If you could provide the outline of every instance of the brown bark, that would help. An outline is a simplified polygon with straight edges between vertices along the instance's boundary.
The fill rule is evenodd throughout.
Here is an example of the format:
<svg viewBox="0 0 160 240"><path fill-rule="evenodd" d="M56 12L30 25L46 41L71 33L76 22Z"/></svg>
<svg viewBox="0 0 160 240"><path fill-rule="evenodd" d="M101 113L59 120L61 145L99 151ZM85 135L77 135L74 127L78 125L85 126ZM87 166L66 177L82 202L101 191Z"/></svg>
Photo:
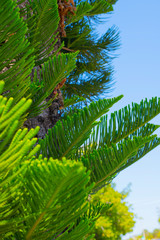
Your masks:
<svg viewBox="0 0 160 240"><path fill-rule="evenodd" d="M28 119L24 124L24 127L30 128L28 129L35 128L36 126L40 126L40 130L38 134L37 133L38 138L44 138L45 134L47 134L49 128L52 128L58 120L60 120L61 117L60 110L63 106L63 98L60 89L57 90L58 94L57 96L54 100L49 108L45 109L42 113L37 116L33 118Z"/></svg>

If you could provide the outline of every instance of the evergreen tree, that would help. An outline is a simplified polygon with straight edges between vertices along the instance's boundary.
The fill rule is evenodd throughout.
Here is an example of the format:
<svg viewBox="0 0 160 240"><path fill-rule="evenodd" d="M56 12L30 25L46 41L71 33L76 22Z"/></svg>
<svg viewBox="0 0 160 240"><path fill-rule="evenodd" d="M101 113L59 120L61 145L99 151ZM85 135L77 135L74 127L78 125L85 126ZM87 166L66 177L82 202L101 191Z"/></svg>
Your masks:
<svg viewBox="0 0 160 240"><path fill-rule="evenodd" d="M77 95L91 100L96 98L110 90L112 85L112 77L113 69L111 65L112 61L114 57L114 52L119 46L119 35L118 31L115 26L109 28L103 36L99 37L96 32L96 28L100 21L99 15L103 13L107 16L113 9L112 4L107 1L89 1L89 3L85 1L75 1L77 10L74 17L70 19L66 20L65 37L61 37L64 44L63 52L72 52L79 51L79 54L77 55L76 68L71 73L67 79L64 90L63 91L65 96L69 97ZM83 18L81 18L81 13L85 14ZM93 6L93 9L90 7Z"/></svg>
<svg viewBox="0 0 160 240"><path fill-rule="evenodd" d="M37 10L35 7L37 1L30 1L26 0L18 4L21 10L21 14L27 23L28 29L26 36L34 48L37 41L39 41L40 53L36 50L36 57L41 59L36 59L35 64L31 75L32 87L38 88L35 84L42 87L43 95L47 98L39 100L39 104L48 102L48 101L53 103L41 113L36 116L32 114L30 118L25 122L25 126L29 128L39 126L41 126L38 136L43 139L49 128L53 127L56 122L60 119L62 113L66 111L69 104L75 105L75 107L81 108L84 101L90 101L111 90L112 76L113 70L111 64L112 59L114 56L114 52L119 46L118 38L119 38L117 29L115 27L108 29L104 36L99 38L94 30L95 20L98 24L98 18L102 13L107 14L114 10L112 5L116 2L103 0L99 1L70 1L58 0L58 11L55 17L58 24L53 23L53 21L47 22L45 26L45 31L43 28L44 21L40 23L37 19L41 19L46 18L43 9L50 5L50 1L42 1ZM44 62L50 56L59 55L60 52L69 53L75 53L76 59L76 67L70 71L70 75L64 77L60 76L61 80L57 79L57 85L53 85L49 82L51 91L46 92L44 80L41 69ZM33 34L37 34L36 38L32 37ZM33 31L32 26L35 26Z"/></svg>
<svg viewBox="0 0 160 240"><path fill-rule="evenodd" d="M59 19L57 0L36 0L24 2L25 9L14 0L0 0L1 13L0 24L0 81L0 137L0 189L1 193L0 204L0 238L5 240L38 239L64 239L87 240L91 239L90 233L104 206L99 204L95 207L89 200L88 196L99 188L113 179L119 172L135 162L160 144L160 139L153 133L159 126L147 123L160 113L160 99L156 97L148 101L147 99L138 104L133 104L117 112L112 113L108 122L107 113L114 103L120 100L122 96L110 99L105 99L91 102L89 106L75 111L70 110L70 114L59 121L50 129L44 139L40 139L37 144L37 135L40 127L29 130L23 126L26 119L37 115L51 103L53 99L44 100L57 89L62 82L76 67L78 52L60 53L57 47L57 31L60 21L63 28L63 21ZM95 1L83 2L87 8L87 14L93 15L99 11ZM83 8L75 17L86 14ZM73 6L73 1L61 1L65 3ZM70 104L74 102L72 98Z"/></svg>

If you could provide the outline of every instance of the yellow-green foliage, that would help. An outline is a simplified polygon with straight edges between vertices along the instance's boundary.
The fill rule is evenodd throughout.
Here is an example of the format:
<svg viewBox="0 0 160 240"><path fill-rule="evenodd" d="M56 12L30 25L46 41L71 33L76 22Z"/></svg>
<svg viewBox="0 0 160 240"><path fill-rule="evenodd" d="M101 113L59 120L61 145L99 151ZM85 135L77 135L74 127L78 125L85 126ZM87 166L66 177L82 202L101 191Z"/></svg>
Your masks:
<svg viewBox="0 0 160 240"><path fill-rule="evenodd" d="M135 223L133 219L135 214L130 211L130 208L125 200L128 194L119 193L119 192L114 189L111 185L106 185L108 186L104 187L95 194L92 198L93 203L95 203L99 201L103 204L112 204L110 208L106 210L104 209L101 214L101 217L96 221L94 230L95 236L95 238L99 240L103 239L118 240L121 234L125 235L127 233L131 231Z"/></svg>
<svg viewBox="0 0 160 240"><path fill-rule="evenodd" d="M86 186L90 178L89 174L83 164L79 162L63 159L62 161L44 158L44 160L40 154L37 160L35 156L41 145L35 145L38 139L33 137L39 132L39 127L29 130L26 128L18 129L22 124L27 111L31 104L32 100L21 99L16 105L13 105L13 98L8 99L0 94L0 196L0 239L7 240L17 239L18 240L24 239L29 240L51 239L51 237L61 239L72 239L81 240L89 232L93 225L92 218L88 217L84 219L83 215L87 213L88 207L87 197L90 191L93 186ZM0 80L0 93L3 92L4 82Z"/></svg>
<svg viewBox="0 0 160 240"><path fill-rule="evenodd" d="M149 240L155 239L154 240L158 239L156 240L160 239L160 229L155 229L151 232L147 231L149 230L144 230L143 233L137 236L132 237L128 240L139 240L143 239L143 238L145 234L145 238L148 240Z"/></svg>

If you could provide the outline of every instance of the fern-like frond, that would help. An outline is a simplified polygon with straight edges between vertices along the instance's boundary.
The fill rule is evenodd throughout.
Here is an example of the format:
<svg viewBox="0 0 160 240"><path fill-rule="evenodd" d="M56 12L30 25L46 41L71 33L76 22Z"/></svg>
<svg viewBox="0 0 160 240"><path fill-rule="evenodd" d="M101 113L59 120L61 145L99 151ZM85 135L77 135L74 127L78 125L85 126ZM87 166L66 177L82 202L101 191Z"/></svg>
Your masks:
<svg viewBox="0 0 160 240"><path fill-rule="evenodd" d="M21 98L26 92L29 87L29 80L28 76L31 72L34 65L34 61L33 50L29 45L29 43L25 36L27 32L27 26L20 17L19 10L18 10L16 2L11 0L2 0L0 3L1 14L0 23L0 72L1 72L0 76L0 80L4 80L6 84L5 85L4 90L6 95L14 97L14 101L18 102Z"/></svg>
<svg viewBox="0 0 160 240"><path fill-rule="evenodd" d="M160 138L156 137L154 139L147 143L141 148L138 150L137 154L131 157L127 160L127 162L124 166L120 167L119 172L128 167L143 157L158 146L160 145Z"/></svg>
<svg viewBox="0 0 160 240"><path fill-rule="evenodd" d="M112 4L105 0L102 0L98 1L93 1L92 5L92 9L88 12L87 16L93 16L101 14L108 13L112 11L113 11L113 9Z"/></svg>
<svg viewBox="0 0 160 240"><path fill-rule="evenodd" d="M89 236L87 237L86 235L91 232L94 226L93 222L91 222L87 219L81 219L79 223L75 224L71 229L69 229L64 233L56 238L56 239L60 240L64 240L64 239L68 240L72 239L73 240L90 240L94 239L92 237L94 236Z"/></svg>
<svg viewBox="0 0 160 240"><path fill-rule="evenodd" d="M67 37L64 40L64 44L66 48L75 51L79 50L80 51L77 57L76 67L74 71L72 71L66 82L65 87L63 91L66 96L70 97L75 94L87 98L92 99L107 92L111 88L112 84L112 76L113 70L110 64L112 59L113 59L115 50L119 47L119 32L115 26L107 30L105 34L99 38L96 34L92 34L91 27L87 23L87 21L82 21L71 25L66 28Z"/></svg>
<svg viewBox="0 0 160 240"><path fill-rule="evenodd" d="M26 20L28 27L28 31L27 36L30 42L32 47L34 48L35 64L39 65L43 63L48 60L48 57L55 52L56 52L55 47L56 42L58 41L58 36L57 38L58 33L57 30L59 22L59 17L57 0L32 0L34 1L30 1L29 5L26 5L27 18Z"/></svg>
<svg viewBox="0 0 160 240"><path fill-rule="evenodd" d="M107 121L108 116L107 115L101 118L101 122L97 127L95 130L95 136L93 133L93 141L96 142L97 140L97 146L102 146L107 145L108 147L112 145L112 143L117 143L122 140L128 137L128 136L135 135L139 134L144 136L153 133L159 126L148 125L144 125L147 123L156 116L160 113L160 98L155 97L148 101L147 99L143 101L143 100L139 103L141 104L132 103L132 109L129 104L128 107L126 107L122 109L111 114L111 118Z"/></svg>
<svg viewBox="0 0 160 240"><path fill-rule="evenodd" d="M64 38L64 43L66 48L69 49L76 51L80 50L80 54L84 57L86 58L86 60L87 64L90 60L91 62L91 56L96 55L98 59L98 61L107 60L109 59L109 53L114 51L118 49L120 45L119 42L119 34L118 29L114 25L110 28L99 38L98 39L98 35L94 32L93 34L91 28L88 24L87 26L87 21L84 20L79 23L72 24L69 28L68 26L66 29L67 36L68 37ZM83 58L78 58L82 60L79 62L83 62ZM93 71L91 67L90 71ZM101 55L98 57L99 53ZM107 53L107 55L105 54L103 53Z"/></svg>
<svg viewBox="0 0 160 240"><path fill-rule="evenodd" d="M24 98L19 101L14 107L13 102L13 98L11 98L7 99L7 98L1 95L0 96L0 147L1 161L3 161L3 156L4 156L11 157L13 161L18 159L16 159L16 154L14 157L12 150L15 151L11 148L14 146L12 138L17 130L22 124L24 120L24 115L31 105L32 104L32 100L27 100ZM22 154L24 150L22 150L22 146L26 143L25 142L21 142L19 147L22 151L21 155L25 156L26 152ZM7 168L7 166L11 165L11 161L6 161L4 165L4 168ZM3 91L4 82L0 80L0 84L1 92ZM1 167L1 171L5 171L4 170L2 166ZM22 131L26 133L26 129ZM12 139L12 144L10 145L11 141ZM37 131L37 129L35 134L36 136ZM9 148L7 151L8 146L10 146ZM17 132L16 137L18 133Z"/></svg>
<svg viewBox="0 0 160 240"><path fill-rule="evenodd" d="M14 237L18 236L19 238L28 240L31 239L39 240L46 239L77 239L81 240L84 234L90 232L90 226L92 222L86 220L84 221L80 221L79 224L75 225L76 220L87 211L88 205L86 201L91 187L86 186L89 181L89 172L86 173L86 170L81 163L76 162L63 159L61 162L57 160L49 159L42 159L33 159L32 164L23 163L22 166L26 170L18 176L19 181L21 181L23 185L18 189L24 199L20 204L20 209L26 209L18 214L17 219L8 219L6 223L10 223L10 230L12 227L12 232ZM19 225L15 229L15 223ZM77 230L82 230L85 232L80 232ZM4 229L5 227L5 221L4 223Z"/></svg>
<svg viewBox="0 0 160 240"><path fill-rule="evenodd" d="M74 114L72 117L68 117L67 120L62 120L62 122L57 122L55 126L51 129L49 129L48 134L43 140L41 139L39 140L41 147L43 156L51 156L55 158L61 158L65 156L70 157L71 152L76 149L84 143L84 142L89 136L93 127L98 124L95 121L99 119L102 115L108 111L111 106L122 98L122 95L116 98L104 100L100 100L96 102L92 102L87 109L87 106L83 109Z"/></svg>
<svg viewBox="0 0 160 240"><path fill-rule="evenodd" d="M77 22L78 21L84 17L84 15L85 17L90 10L91 12L91 10L93 7L86 1L82 1L81 3L77 5L77 9L76 10L75 15L69 17L66 22L66 26L70 24L71 23Z"/></svg>
<svg viewBox="0 0 160 240"><path fill-rule="evenodd" d="M145 136L149 136L155 132L160 126L160 125L156 125L149 123L146 124L138 129L139 130L134 131L133 133L128 136L128 138L132 138L134 136L138 136L136 137L140 136L145 137Z"/></svg>
<svg viewBox="0 0 160 240"><path fill-rule="evenodd" d="M71 23L76 22L85 17L93 16L110 12L110 11L114 11L113 10L112 4L109 3L105 0L98 0L100 1L95 1L91 3L90 3L87 1L82 1L76 6L77 8L75 15L70 16L67 20L66 23L66 25L69 25Z"/></svg>
<svg viewBox="0 0 160 240"><path fill-rule="evenodd" d="M22 122L22 117L31 104L30 100L23 99L12 107L13 99L11 98L7 101L6 97L0 96L0 148L1 152L0 161L0 191L1 195L0 204L0 239L35 239L39 240L55 238L58 239L75 239L81 240L85 235L90 233L94 223L94 217L84 219L84 216L89 209L89 205L87 201L88 195L94 185L88 186L90 172L86 172L86 168L79 162L63 159L62 161L50 159L42 159L41 155L37 160L34 156L39 149L40 145L35 145L38 138L34 138L40 128L32 129L28 132L26 128L17 130L19 126L18 120ZM0 80L0 91L3 92L4 82Z"/></svg>
<svg viewBox="0 0 160 240"><path fill-rule="evenodd" d="M93 131L89 139L77 150L76 157L77 160L82 158L87 167L92 170L93 173L96 172L95 177L95 182L102 169L111 169L110 166L118 164L118 169L114 172L107 173L111 175L110 179L104 178L105 180L109 180L116 174L120 171L124 169L132 164L137 161L153 149L160 144L160 139L152 135L160 126L148 123L151 119L155 117L160 111L160 99L154 98L148 101L147 100L143 101L139 104L132 104L132 110L129 106L122 109L111 114L111 118L109 120L107 115L101 117L101 121L98 125L94 127ZM135 139L149 139L144 144L134 151L131 146ZM128 149L132 149L131 153L127 152L127 158L124 154L124 160L123 158L123 147L129 142ZM106 149L111 149L109 155ZM120 166L121 162L123 162L122 166ZM140 140L136 140L137 142ZM101 183L101 181L97 180ZM114 153L116 156L115 158Z"/></svg>
<svg viewBox="0 0 160 240"><path fill-rule="evenodd" d="M68 99L64 99L64 108L69 108L71 106L81 102L84 102L86 99L82 97L80 97L76 95L74 95L74 96Z"/></svg>
<svg viewBox="0 0 160 240"><path fill-rule="evenodd" d="M65 85L64 93L67 97L71 97L75 95L79 95L81 98L81 96L89 100L90 101L99 99L98 98L98 96L106 94L110 91L113 84L112 81L112 70L110 69L107 70L109 71L102 71L98 73L88 74L87 74L84 79L82 76L78 76L77 75L78 70L75 70L75 72L72 72L70 76L68 78ZM79 81L78 82L78 77L79 77Z"/></svg>
<svg viewBox="0 0 160 240"><path fill-rule="evenodd" d="M91 170L91 182L95 182L97 187L98 186L105 182L111 180L113 176L119 172L122 168L124 169L128 166L128 162L127 162L131 155L136 155L137 151L142 148L145 144L151 141L155 138L154 134L153 136L145 137L134 137L133 140L129 139L125 140L121 143L117 144L112 144L112 146L110 147L105 146L96 150L94 150L90 153L87 153L83 155L80 159L87 168Z"/></svg>
<svg viewBox="0 0 160 240"><path fill-rule="evenodd" d="M143 101L139 104L132 104L132 110L129 106L115 113L111 114L111 118L108 122L107 116L102 117L100 122L95 123L95 121L100 115L104 113L101 104L98 104L95 112L95 103L89 106L89 112L86 107L82 110L77 110L72 117L65 118L62 122L59 121L52 130L51 129L44 140L40 140L40 144L42 149L42 154L45 156L55 156L60 158L64 156L83 162L84 166L91 170L92 174L92 182L95 181L97 185L101 185L103 183L112 179L118 172L127 167L157 146L159 145L159 140L152 133L160 127L157 125L147 123L158 114L160 113L160 99L154 98L149 101ZM102 103L101 100L96 103Z"/></svg>
<svg viewBox="0 0 160 240"><path fill-rule="evenodd" d="M22 185L22 181L18 180L17 176L21 175L22 172L25 172L25 167L21 165L23 161L27 160L26 165L29 164L30 160L36 153L39 149L40 145L35 146L36 141L37 143L37 138L33 138L39 130L39 127L32 129L28 132L26 128L17 130L24 120L23 116L30 106L32 101L30 100L23 99L16 104L12 108L13 102L13 98L8 99L0 95L0 192L1 196L0 201L0 238L3 239L5 233L5 237L10 237L11 232L19 222L17 217L22 209L20 211L20 203L22 200L22 195L19 189ZM0 85L1 93L4 82L0 81ZM10 222L7 221L10 220Z"/></svg>
<svg viewBox="0 0 160 240"><path fill-rule="evenodd" d="M40 104L53 92L53 90L57 85L59 83L65 78L68 76L71 71L75 68L76 62L76 57L78 52L74 53L64 54L63 53L53 57L54 58L49 58L49 60L42 65L42 67L38 73L35 69L34 75L34 79L31 85L30 92L31 90L33 102L31 110L30 116L32 116L36 115L50 104L50 102L45 102L45 104L43 105Z"/></svg>

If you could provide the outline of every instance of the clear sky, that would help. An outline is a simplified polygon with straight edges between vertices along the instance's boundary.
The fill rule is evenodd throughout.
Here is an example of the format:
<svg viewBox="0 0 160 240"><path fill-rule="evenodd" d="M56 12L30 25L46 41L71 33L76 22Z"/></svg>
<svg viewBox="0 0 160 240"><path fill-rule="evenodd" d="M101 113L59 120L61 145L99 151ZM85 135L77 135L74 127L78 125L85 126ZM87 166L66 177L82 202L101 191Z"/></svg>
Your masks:
<svg viewBox="0 0 160 240"><path fill-rule="evenodd" d="M133 101L138 103L143 99L147 97L148 99L156 96L160 97L160 0L148 1L150 0L119 0L115 6L113 13L105 24L101 25L99 29L100 33L105 32L106 29L114 24L119 27L121 39L121 49L117 52L121 55L114 61L115 72L114 77L116 82L114 91L112 92L112 96L123 94L124 98L112 108L113 111L125 106ZM130 183L132 183L130 196L128 198L128 202L133 205L133 210L137 215L136 224L133 232L122 239L126 239L130 236L141 233L143 229L153 230L155 228L160 228L160 224L158 224L158 216L160 216L160 146L133 165L119 174L114 181L117 185L117 190L121 191ZM160 124L160 115L151 122L158 124ZM160 137L160 129L156 132Z"/></svg>

